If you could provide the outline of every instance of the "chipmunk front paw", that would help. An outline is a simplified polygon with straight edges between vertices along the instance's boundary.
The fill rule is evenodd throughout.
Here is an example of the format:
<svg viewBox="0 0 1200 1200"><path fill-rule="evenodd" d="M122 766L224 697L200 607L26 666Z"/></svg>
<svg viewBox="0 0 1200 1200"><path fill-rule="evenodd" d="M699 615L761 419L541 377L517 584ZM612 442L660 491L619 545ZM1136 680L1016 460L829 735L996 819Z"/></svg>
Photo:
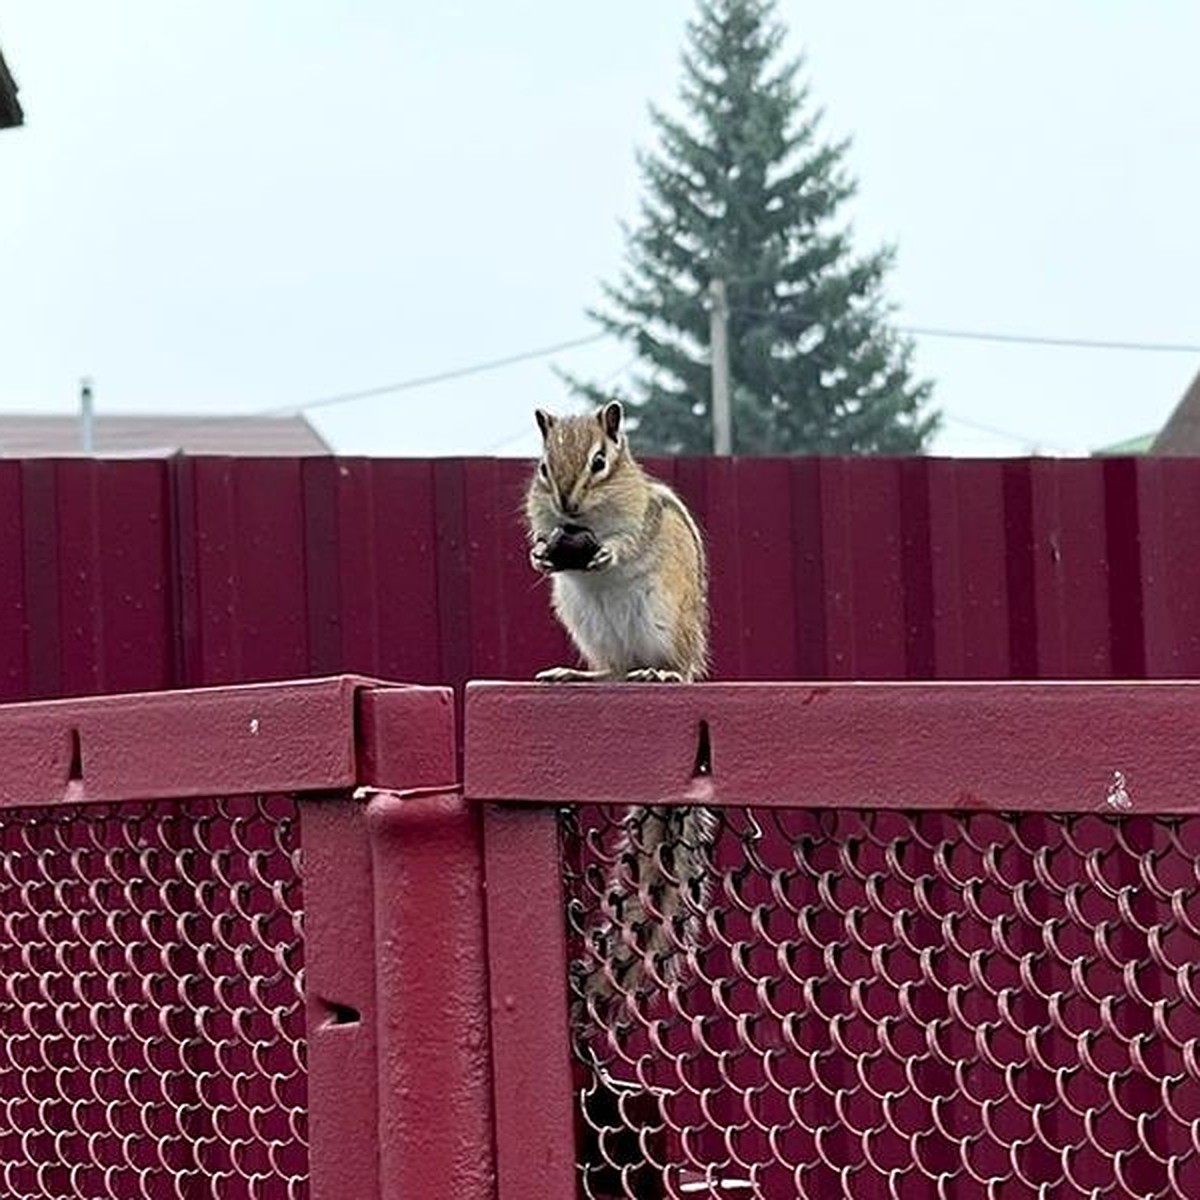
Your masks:
<svg viewBox="0 0 1200 1200"><path fill-rule="evenodd" d="M617 558L615 551L609 546L601 545L586 564L585 571L600 571L610 568L616 564Z"/></svg>
<svg viewBox="0 0 1200 1200"><path fill-rule="evenodd" d="M540 573L547 574L552 573L555 569L550 560L549 547L545 540L540 538L532 544L529 554L529 560L532 567Z"/></svg>
<svg viewBox="0 0 1200 1200"><path fill-rule="evenodd" d="M648 668L639 668L627 672L625 676L626 681L644 682L677 683L683 682L683 677L680 672L668 669Z"/></svg>

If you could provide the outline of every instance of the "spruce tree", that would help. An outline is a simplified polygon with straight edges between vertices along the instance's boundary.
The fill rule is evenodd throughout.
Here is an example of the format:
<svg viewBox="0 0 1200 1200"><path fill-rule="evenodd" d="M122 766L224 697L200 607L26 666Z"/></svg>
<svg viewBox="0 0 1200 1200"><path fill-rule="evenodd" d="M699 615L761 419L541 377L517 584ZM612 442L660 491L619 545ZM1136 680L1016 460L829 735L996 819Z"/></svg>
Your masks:
<svg viewBox="0 0 1200 1200"><path fill-rule="evenodd" d="M647 452L708 453L712 448L708 289L713 278L726 282L734 449L736 453L912 453L921 451L938 422L928 403L932 385L912 379L910 345L889 328L881 286L893 256L889 249L858 257L837 214L856 189L843 167L849 143L823 143L801 74L802 61L780 61L784 35L773 0L701 0L698 19L689 24L681 97L687 116L680 121L652 108L659 152L638 156L645 189L639 224L627 230L627 265L618 285L603 288L607 306L589 316L637 350L630 395L567 376L571 389L598 404L616 397L630 403L636 444Z"/></svg>

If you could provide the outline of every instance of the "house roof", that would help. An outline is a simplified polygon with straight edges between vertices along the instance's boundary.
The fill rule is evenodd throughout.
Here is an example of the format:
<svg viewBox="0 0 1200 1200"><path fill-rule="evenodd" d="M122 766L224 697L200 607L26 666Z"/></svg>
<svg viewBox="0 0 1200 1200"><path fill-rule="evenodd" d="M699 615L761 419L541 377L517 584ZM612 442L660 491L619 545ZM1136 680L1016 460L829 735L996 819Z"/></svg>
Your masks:
<svg viewBox="0 0 1200 1200"><path fill-rule="evenodd" d="M93 428L93 454L114 456L176 453L249 456L294 456L330 454L330 448L303 416L277 417L235 416L126 416L105 414L95 416ZM81 422L77 416L0 415L0 458L81 455Z"/></svg>
<svg viewBox="0 0 1200 1200"><path fill-rule="evenodd" d="M22 124L23 120L23 111L17 99L17 86L3 59L4 55L0 54L0 128L10 127Z"/></svg>
<svg viewBox="0 0 1200 1200"><path fill-rule="evenodd" d="M1200 374L1198 374L1152 444L1149 452L1155 455L1200 456Z"/></svg>
<svg viewBox="0 0 1200 1200"><path fill-rule="evenodd" d="M1118 443L1103 447L1092 452L1095 457L1140 455L1148 453L1156 435L1152 432L1128 438Z"/></svg>

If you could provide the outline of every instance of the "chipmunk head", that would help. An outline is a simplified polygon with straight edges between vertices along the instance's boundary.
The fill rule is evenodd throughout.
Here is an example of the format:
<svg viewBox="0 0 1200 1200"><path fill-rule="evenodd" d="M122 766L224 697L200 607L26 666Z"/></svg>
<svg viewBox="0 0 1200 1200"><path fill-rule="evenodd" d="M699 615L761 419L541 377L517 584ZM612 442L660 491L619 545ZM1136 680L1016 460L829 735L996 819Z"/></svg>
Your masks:
<svg viewBox="0 0 1200 1200"><path fill-rule="evenodd" d="M623 427L623 410L620 402L612 401L590 416L557 417L539 409L535 414L543 439L543 451L531 489L531 502L535 502L540 514L555 521L588 525L591 518L602 517L604 509L617 501L631 474L632 461Z"/></svg>

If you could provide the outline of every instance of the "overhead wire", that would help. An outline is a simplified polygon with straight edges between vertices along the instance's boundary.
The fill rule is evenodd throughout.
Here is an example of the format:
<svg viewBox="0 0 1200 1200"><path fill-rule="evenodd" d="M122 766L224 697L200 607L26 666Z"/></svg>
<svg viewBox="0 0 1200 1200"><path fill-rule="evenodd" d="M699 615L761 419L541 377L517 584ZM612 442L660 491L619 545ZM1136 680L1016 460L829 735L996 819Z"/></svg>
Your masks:
<svg viewBox="0 0 1200 1200"><path fill-rule="evenodd" d="M890 327L897 332L908 336L973 341L988 343L1115 351L1193 354L1200 354L1200 343L1163 342L1140 340L1128 340L1030 334L934 326L898 324ZM790 314L784 309L774 310L732 305L730 312L748 315L787 318Z"/></svg>
<svg viewBox="0 0 1200 1200"><path fill-rule="evenodd" d="M606 333L595 334L442 371L358 390L331 395L296 404L276 406L262 411L263 416L284 415L407 391L495 370L593 344L607 337Z"/></svg>
<svg viewBox="0 0 1200 1200"><path fill-rule="evenodd" d="M603 332L430 374L418 376L354 391L339 393L293 404L276 406L261 411L264 416L290 414L403 392L505 368L599 342L611 335ZM1137 352L1200 354L1200 344L1116 340L1022 334L923 326L896 325L897 332L912 336L963 340L1007 344ZM612 376L623 373L637 356L615 371ZM766 314L765 310L741 310Z"/></svg>
<svg viewBox="0 0 1200 1200"><path fill-rule="evenodd" d="M1118 351L1164 353L1200 354L1200 344L1116 340L1034 335L932 327L899 325L897 331L911 336L975 341L992 343Z"/></svg>
<svg viewBox="0 0 1200 1200"><path fill-rule="evenodd" d="M1029 437L985 423L962 417L942 409L941 416L946 422L969 430L1023 445L1027 447L1035 447L1053 451L1059 454L1070 455L1073 451L1040 438Z"/></svg>
<svg viewBox="0 0 1200 1200"><path fill-rule="evenodd" d="M483 449L481 453L485 455L490 455L510 444L526 436L528 430L523 427L520 431L516 431L493 443ZM639 356L635 354L597 382L595 386L601 388L606 386L626 371L638 361Z"/></svg>

